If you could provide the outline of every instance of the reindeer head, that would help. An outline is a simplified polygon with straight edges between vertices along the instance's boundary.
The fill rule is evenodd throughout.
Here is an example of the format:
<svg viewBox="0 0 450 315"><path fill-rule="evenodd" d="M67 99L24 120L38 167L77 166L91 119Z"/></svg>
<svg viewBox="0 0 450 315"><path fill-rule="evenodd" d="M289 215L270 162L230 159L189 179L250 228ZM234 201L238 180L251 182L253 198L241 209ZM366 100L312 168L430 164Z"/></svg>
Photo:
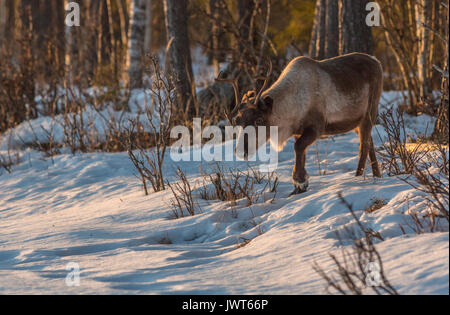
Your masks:
<svg viewBox="0 0 450 315"><path fill-rule="evenodd" d="M259 133L257 127L266 126L266 140L268 140L270 136L270 127L269 118L271 114L273 105L273 99L268 95L262 97L262 95L267 86L272 70L272 64L269 59L269 68L268 75L264 77L259 77L256 79L264 80L264 84L258 93L255 91L250 91L245 94L241 101L237 82L239 81L240 74L234 79L220 79L220 74L217 81L228 82L232 84L235 94L235 108L230 112L225 112L226 116L232 125L244 128L251 126L256 127L256 146L255 151L261 143L258 138ZM242 155L245 159L257 152L248 152L250 151L254 151L249 148L248 137L242 131L237 140L237 148L242 141L243 143L244 152L235 151L238 155Z"/></svg>
<svg viewBox="0 0 450 315"><path fill-rule="evenodd" d="M248 126L256 126L254 127L263 126L269 127L269 117L272 111L273 100L270 96L260 97L258 99L255 91L249 91L243 98L232 120L233 125L237 125L244 128Z"/></svg>
<svg viewBox="0 0 450 315"><path fill-rule="evenodd" d="M267 126L267 117L271 112L273 103L273 99L269 96L261 97L266 88L273 70L272 63L269 58L269 67L268 74L264 76L255 77L259 80L264 80L263 86L257 94L256 91L250 91L245 94L241 101L238 84L241 73L240 73L233 79L226 79L222 78L222 71L216 81L221 82L227 82L232 84L235 95L235 108L231 111L225 111L225 115L232 125L239 125L243 127L252 126Z"/></svg>

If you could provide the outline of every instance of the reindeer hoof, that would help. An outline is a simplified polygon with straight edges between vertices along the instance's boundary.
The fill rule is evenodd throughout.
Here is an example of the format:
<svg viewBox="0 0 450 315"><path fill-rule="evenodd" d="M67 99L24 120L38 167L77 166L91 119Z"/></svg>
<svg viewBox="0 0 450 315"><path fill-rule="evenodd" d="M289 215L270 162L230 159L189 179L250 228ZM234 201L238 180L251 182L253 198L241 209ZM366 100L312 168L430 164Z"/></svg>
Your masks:
<svg viewBox="0 0 450 315"><path fill-rule="evenodd" d="M290 196L303 193L306 192L309 185L309 176L306 176L305 180L302 182L300 182L295 179L293 179L293 183L295 187L294 191L292 192Z"/></svg>

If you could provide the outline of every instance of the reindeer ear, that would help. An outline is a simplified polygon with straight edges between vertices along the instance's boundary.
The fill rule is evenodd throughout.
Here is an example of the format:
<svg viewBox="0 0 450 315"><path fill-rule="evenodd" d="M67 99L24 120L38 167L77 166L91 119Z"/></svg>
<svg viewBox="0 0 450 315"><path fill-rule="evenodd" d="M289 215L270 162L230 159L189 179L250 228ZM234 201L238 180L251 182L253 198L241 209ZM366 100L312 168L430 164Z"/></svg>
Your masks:
<svg viewBox="0 0 450 315"><path fill-rule="evenodd" d="M270 112L272 111L273 104L273 100L272 97L271 97L267 95L268 96L265 96L263 100L264 108Z"/></svg>

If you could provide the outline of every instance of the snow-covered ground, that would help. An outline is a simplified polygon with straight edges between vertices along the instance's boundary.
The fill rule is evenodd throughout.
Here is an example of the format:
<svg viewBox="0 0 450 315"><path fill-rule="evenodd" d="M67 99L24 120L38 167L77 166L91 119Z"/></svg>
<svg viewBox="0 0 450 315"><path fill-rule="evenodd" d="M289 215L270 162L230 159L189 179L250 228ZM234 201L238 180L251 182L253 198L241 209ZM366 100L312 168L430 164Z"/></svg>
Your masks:
<svg viewBox="0 0 450 315"><path fill-rule="evenodd" d="M280 181L277 194L267 193L249 208L243 201L233 208L228 202L198 200L202 212L192 217L171 220L170 190L144 196L142 186L126 153L96 153L75 155L65 154L47 160L35 151L22 151L22 164L14 166L12 174L0 174L0 294L32 293L73 294L285 294L324 294L325 283L313 269L315 261L327 272L335 268L329 254L341 252L335 232L355 225L350 213L337 197L340 192L351 203L365 225L380 233L385 240L376 245L382 257L387 277L400 294L449 294L449 241L448 224L440 221L439 232L416 235L412 230L410 211L424 212L427 207L424 197L397 177L372 178L369 169L366 177L355 178L359 141L355 132L320 141L309 149L306 168L311 176L309 192L289 197L292 190L291 177L294 156L292 139L279 156L278 176ZM197 162L174 163L167 157L164 172L168 181L174 181L176 167L180 167L188 176L192 185L198 188L204 183L201 171L215 166ZM71 270L65 270L69 263L77 263L80 269L80 286L67 286L66 277ZM387 205L372 213L364 212L376 200L386 201ZM223 166L244 169L248 166L243 162L224 162ZM373 134L378 143L383 131L378 127ZM385 100L394 97L387 93ZM425 127L416 122L415 126Z"/></svg>

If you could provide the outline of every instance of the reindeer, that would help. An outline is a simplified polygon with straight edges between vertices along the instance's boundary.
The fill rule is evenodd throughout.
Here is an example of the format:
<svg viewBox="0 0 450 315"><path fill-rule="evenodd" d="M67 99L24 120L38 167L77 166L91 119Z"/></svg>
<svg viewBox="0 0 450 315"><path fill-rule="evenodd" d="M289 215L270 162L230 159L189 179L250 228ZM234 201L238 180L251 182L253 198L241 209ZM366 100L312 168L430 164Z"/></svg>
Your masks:
<svg viewBox="0 0 450 315"><path fill-rule="evenodd" d="M298 57L292 60L283 71L277 81L269 88L265 90L272 68L271 63L269 69L269 75L265 78L263 88L257 93L253 91L248 92L240 102L238 88L235 80L217 79L232 83L235 91L236 105L233 111L227 113L227 117L235 124L242 126L278 126L278 150L281 151L289 138L295 137L295 163L293 171L293 183L295 188L292 194L299 194L307 191L309 184L309 177L305 169L306 149L319 138L348 132L354 130L358 133L360 138L359 161L356 172L356 176L362 176L369 155L374 177L381 177L371 134L372 128L377 118L379 100L382 92L383 80L383 72L381 64L376 58L362 53L353 53L321 61L316 61L306 57ZM245 155L248 156L248 147L245 146Z"/></svg>

